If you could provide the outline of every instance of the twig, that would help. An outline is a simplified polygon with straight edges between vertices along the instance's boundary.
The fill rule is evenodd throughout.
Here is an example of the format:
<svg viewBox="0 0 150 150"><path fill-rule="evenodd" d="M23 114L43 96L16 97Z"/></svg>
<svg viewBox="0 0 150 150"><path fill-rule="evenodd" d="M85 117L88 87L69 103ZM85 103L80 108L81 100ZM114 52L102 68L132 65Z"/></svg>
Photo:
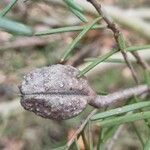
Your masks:
<svg viewBox="0 0 150 150"><path fill-rule="evenodd" d="M149 24L141 19L142 18L136 17L135 17L134 13L133 15L129 15L128 12L131 10L125 10L112 6L104 5L104 9L106 9L108 14L114 19L112 20L114 20L119 24L131 30L132 31L133 31L137 34L148 40L150 40L150 31ZM82 6L88 13L95 14L95 12L92 7L91 7L87 4L85 0L77 0L75 1L81 5L79 6ZM50 4L57 5L64 6L64 3L62 1L58 0L43 0ZM148 12L147 15L149 15Z"/></svg>
<svg viewBox="0 0 150 150"><path fill-rule="evenodd" d="M127 54L125 50L126 46L125 48L125 42L123 36L121 32L115 23L110 20L104 13L102 10L101 5L96 1L98 0L86 0L88 1L93 5L99 14L100 15L101 15L103 19L107 24L108 28L113 32L114 36L115 39L117 44L118 48L121 52L127 65L131 72L134 80L135 80L136 83L138 83L138 79L134 70L130 62L129 62Z"/></svg>
<svg viewBox="0 0 150 150"><path fill-rule="evenodd" d="M36 37L22 37L16 38L16 40L9 42L5 42L5 43L0 45L0 51L8 49L13 49L26 47L37 46L42 46L49 43L50 42L57 41L55 40L60 40L61 38L61 36L53 36L51 37L46 38Z"/></svg>
<svg viewBox="0 0 150 150"><path fill-rule="evenodd" d="M127 65L131 72L133 78L137 84L139 83L138 78L135 72L131 63L128 58L128 56L126 52L126 50L125 52L122 48L121 51L121 52Z"/></svg>
<svg viewBox="0 0 150 150"><path fill-rule="evenodd" d="M90 71L86 73L86 77L88 77L88 79L92 78L96 75L101 75L105 73L107 73L105 72L111 69L115 69L117 68L118 69L122 69L120 68L126 64L122 63L101 63L99 64L92 69ZM140 51L140 55L144 60L148 60L150 59L149 56L150 56L149 54L149 50L145 50L147 51ZM111 58L114 59L118 58L116 59L121 59L123 62L124 60L120 54L121 53L116 53L118 54L114 54ZM78 67L80 69L78 70L82 70L92 62L88 63L90 62L85 62L87 63L84 63ZM134 64L135 60L135 59L129 55L130 60L133 61Z"/></svg>
<svg viewBox="0 0 150 150"><path fill-rule="evenodd" d="M126 99L128 99L134 96L137 96L147 92L149 92L149 87L146 85L140 85L135 87L134 87L123 90L118 91L111 94L109 94L105 96L98 95L96 99L92 101L89 102L89 104L97 108L104 108L123 101Z"/></svg>
<svg viewBox="0 0 150 150"><path fill-rule="evenodd" d="M19 0L14 0L8 4L0 13L0 17L4 17L12 8L17 2Z"/></svg>
<svg viewBox="0 0 150 150"><path fill-rule="evenodd" d="M150 67L148 63L140 57L140 55L136 52L130 52L133 54L137 61L137 63L139 63L143 69L150 71Z"/></svg>
<svg viewBox="0 0 150 150"><path fill-rule="evenodd" d="M139 65L145 70L150 71L150 67L148 63L140 56L138 52L134 51L132 52L131 50L131 53L134 57Z"/></svg>

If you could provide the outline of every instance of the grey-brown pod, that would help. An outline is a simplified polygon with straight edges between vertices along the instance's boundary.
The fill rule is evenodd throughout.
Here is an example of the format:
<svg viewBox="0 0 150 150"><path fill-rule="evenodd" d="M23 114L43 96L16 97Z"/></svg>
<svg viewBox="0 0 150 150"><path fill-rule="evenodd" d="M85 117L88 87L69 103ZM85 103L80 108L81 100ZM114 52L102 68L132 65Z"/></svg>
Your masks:
<svg viewBox="0 0 150 150"><path fill-rule="evenodd" d="M72 118L72 117L77 115L84 110L89 101L96 98L96 94L93 90L89 85L87 80L85 77L77 78L77 74L80 72L77 69L71 66L58 64L57 65L53 65L48 67L44 67L39 69L36 69L24 76L24 79L20 87L21 97L21 105L27 110L31 111L40 116L51 119L59 120Z"/></svg>

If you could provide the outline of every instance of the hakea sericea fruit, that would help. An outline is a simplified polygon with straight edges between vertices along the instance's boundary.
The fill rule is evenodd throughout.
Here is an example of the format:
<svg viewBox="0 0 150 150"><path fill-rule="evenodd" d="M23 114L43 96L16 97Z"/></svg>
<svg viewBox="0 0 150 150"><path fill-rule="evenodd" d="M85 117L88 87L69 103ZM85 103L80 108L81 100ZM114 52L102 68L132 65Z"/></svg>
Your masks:
<svg viewBox="0 0 150 150"><path fill-rule="evenodd" d="M79 71L75 68L71 66L58 64L47 67L45 67L38 69L36 69L24 76L24 79L20 87L21 97L21 105L27 110L31 111L40 116L51 119L58 120L68 119L73 117L77 115L81 112L86 108L87 104L89 104L97 108L109 106L121 99L126 99L134 95L139 95L143 93L148 91L148 87L146 85L142 85L124 90L110 94L105 96L101 96L97 95L95 91L91 88L86 78L86 77L77 78Z"/></svg>

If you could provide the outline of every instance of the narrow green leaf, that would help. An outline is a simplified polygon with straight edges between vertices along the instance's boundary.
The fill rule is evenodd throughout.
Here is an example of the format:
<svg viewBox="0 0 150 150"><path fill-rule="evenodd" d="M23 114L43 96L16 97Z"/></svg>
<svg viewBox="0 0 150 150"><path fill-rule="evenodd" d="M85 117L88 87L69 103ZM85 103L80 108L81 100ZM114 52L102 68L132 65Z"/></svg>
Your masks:
<svg viewBox="0 0 150 150"><path fill-rule="evenodd" d="M68 7L72 12L74 14L82 21L84 22L88 22L87 18L85 17L83 13L84 11L82 7L74 2L74 0L64 0L64 1L67 5Z"/></svg>
<svg viewBox="0 0 150 150"><path fill-rule="evenodd" d="M89 119L88 124L88 136L89 138L88 139L90 150L93 150L94 149L93 142L92 128L92 126L93 126L91 121ZM95 113L94 112L94 114L95 114Z"/></svg>
<svg viewBox="0 0 150 150"><path fill-rule="evenodd" d="M99 134L97 146L97 150L103 150L104 148L104 142L103 137L105 130L103 127L101 130L100 128Z"/></svg>
<svg viewBox="0 0 150 150"><path fill-rule="evenodd" d="M124 116L112 118L113 119L108 119L103 121L99 121L99 123L101 126L108 127L121 124L131 122L138 121L136 120L149 119L150 117L150 111L145 111L147 112L142 112L138 113L130 114Z"/></svg>
<svg viewBox="0 0 150 150"><path fill-rule="evenodd" d="M146 84L150 87L150 71L149 70L145 70L144 73L145 80Z"/></svg>
<svg viewBox="0 0 150 150"><path fill-rule="evenodd" d="M79 77L81 77L82 76L95 67L95 66L104 61L112 55L118 52L118 50L116 49L112 50L110 50L112 51L104 55L99 57L100 58L96 58L91 64L86 67L81 71L80 72L78 76ZM125 48L126 51L131 52L139 50L148 49L150 48L150 45L144 45L142 46L134 46ZM104 56L104 60L103 58Z"/></svg>
<svg viewBox="0 0 150 150"><path fill-rule="evenodd" d="M53 150L66 150L66 147L68 146L61 146L61 147L50 149Z"/></svg>
<svg viewBox="0 0 150 150"><path fill-rule="evenodd" d="M32 29L29 27L21 23L17 22L4 18L1 18L0 16L0 27L1 29L14 34L21 35L32 35Z"/></svg>
<svg viewBox="0 0 150 150"><path fill-rule="evenodd" d="M70 7L69 9L70 9L72 13L78 17L82 22L88 22L87 18L83 15L84 14L80 12L75 9Z"/></svg>
<svg viewBox="0 0 150 150"><path fill-rule="evenodd" d="M148 101L144 102L140 102L133 104L128 105L114 109L103 112L96 114L91 117L91 120L94 121L105 118L110 117L116 115L118 115L129 112L130 111L132 111L146 107L149 107L150 106L150 102Z"/></svg>
<svg viewBox="0 0 150 150"><path fill-rule="evenodd" d="M130 52L137 51L137 50L150 49L150 45L142 45L140 46L135 46L127 47L126 50Z"/></svg>
<svg viewBox="0 0 150 150"><path fill-rule="evenodd" d="M144 119L144 123L147 128L150 129L150 123L148 119ZM133 100L137 103L141 101L143 100L138 97L136 96L135 95ZM136 111L137 112L141 112L145 111L141 108ZM149 131L150 133L150 130Z"/></svg>
<svg viewBox="0 0 150 150"><path fill-rule="evenodd" d="M81 150L80 149L77 138L75 140L75 145L77 149L77 150Z"/></svg>
<svg viewBox="0 0 150 150"><path fill-rule="evenodd" d="M115 126L107 128L102 128L107 130L104 132L104 136L103 139L105 143L108 139L108 138L112 137L120 126L118 125Z"/></svg>
<svg viewBox="0 0 150 150"><path fill-rule="evenodd" d="M150 137L149 137L145 145L144 146L144 150L150 150Z"/></svg>
<svg viewBox="0 0 150 150"><path fill-rule="evenodd" d="M104 62L108 63L106 62L111 63L125 63L125 61L121 59L117 59L109 58L108 59L104 61ZM87 58L83 60L87 62L92 62L96 60L98 58Z"/></svg>
<svg viewBox="0 0 150 150"><path fill-rule="evenodd" d="M0 13L0 17L4 17L11 9L16 3L18 0L12 0Z"/></svg>
<svg viewBox="0 0 150 150"><path fill-rule="evenodd" d="M144 140L145 141L143 136L141 132L139 131L138 127L135 127L137 126L133 123L132 122L132 127L133 127L135 132L141 143L144 148L144 142L145 144Z"/></svg>
<svg viewBox="0 0 150 150"><path fill-rule="evenodd" d="M65 52L61 60L62 61L64 61L68 56L76 45L85 35L98 21L102 18L98 17L100 18L96 18L91 24L87 25L79 35L75 38L71 44L69 44L69 45L65 51Z"/></svg>
<svg viewBox="0 0 150 150"><path fill-rule="evenodd" d="M89 145L87 141L87 137L84 129L81 133L82 138L84 145L84 146L86 150L90 150L90 149Z"/></svg>
<svg viewBox="0 0 150 150"><path fill-rule="evenodd" d="M54 150L66 150L66 146L62 146L57 148L51 149Z"/></svg>
<svg viewBox="0 0 150 150"><path fill-rule="evenodd" d="M60 33L69 32L81 31L87 26L85 25L83 26L78 26L64 27L54 29L46 30L48 31L35 32L34 35L37 36L48 35L52 34L56 34ZM95 26L91 27L92 30L99 29L103 29L107 27L103 25L94 25Z"/></svg>
<svg viewBox="0 0 150 150"><path fill-rule="evenodd" d="M117 50L113 50L103 55L98 58L85 68L81 71L79 73L78 77L81 77L82 76L89 71L95 67L95 66L104 61L111 56L117 52L119 51Z"/></svg>
<svg viewBox="0 0 150 150"><path fill-rule="evenodd" d="M82 7L76 3L75 4L74 0L65 0L63 1L67 3L66 4L70 7L71 7L80 12L83 12L84 11Z"/></svg>

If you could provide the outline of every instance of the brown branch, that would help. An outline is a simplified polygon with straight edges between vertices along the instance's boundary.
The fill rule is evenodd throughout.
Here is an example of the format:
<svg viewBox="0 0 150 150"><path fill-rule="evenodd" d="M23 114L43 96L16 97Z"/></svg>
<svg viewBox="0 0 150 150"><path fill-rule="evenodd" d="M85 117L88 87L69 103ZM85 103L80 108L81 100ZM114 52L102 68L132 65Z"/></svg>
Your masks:
<svg viewBox="0 0 150 150"><path fill-rule="evenodd" d="M123 39L122 34L117 26L114 22L109 19L110 18L106 16L108 15L104 15L106 14L102 11L101 5L96 1L98 0L86 0L89 2L93 5L99 14L100 15L102 16L103 20L107 23L107 27L113 32L114 36L115 39L118 46L118 48L121 52L127 65L131 72L134 80L135 80L136 83L138 83L138 79L136 74L134 70L132 65L128 59L128 56L125 50L125 44L124 42L124 47L121 46L119 42L121 36Z"/></svg>
<svg viewBox="0 0 150 150"><path fill-rule="evenodd" d="M17 38L13 41L6 42L0 45L0 51L8 49L14 49L26 47L37 46L42 46L49 43L54 41L59 40L62 38L57 36L53 36L51 37L42 38L40 37L21 37Z"/></svg>
<svg viewBox="0 0 150 150"><path fill-rule="evenodd" d="M135 96L140 95L146 92L148 92L149 89L147 85L142 85L134 87L127 89L123 90L110 94L109 94L106 96L96 96L98 97L94 100L89 102L89 104L97 108L104 108L108 106L110 106L115 103L120 101L124 101L122 100L127 99L135 95ZM87 117L83 123L81 124L79 128L74 134L67 144L66 149L69 150L69 149L74 142L75 140L78 136L83 130L91 117L99 110L95 109L87 116Z"/></svg>
<svg viewBox="0 0 150 150"><path fill-rule="evenodd" d="M110 6L104 5L104 9L105 8L107 9L107 13L119 24L133 31L138 35L140 35L140 37L142 37L148 40L149 42L150 38L150 30L148 22L143 21L141 17L142 16L136 17L135 18L135 13L139 15L137 10L136 9L134 13L131 13L131 9L125 9L127 10L121 9L119 8L114 6ZM81 5L84 9L85 11L93 15L94 14L95 16L95 12L85 1L77 0L75 1ZM56 0L43 0L47 3L45 4L50 4L50 5L63 7L65 6L63 2L64 1ZM147 11L146 15L149 15L146 17L149 17L150 16Z"/></svg>
<svg viewBox="0 0 150 150"><path fill-rule="evenodd" d="M140 57L140 55L136 52L132 52L132 55L136 58L137 62L138 64L139 62L139 66L140 64L142 68L146 70L150 71L150 67L148 63Z"/></svg>
<svg viewBox="0 0 150 150"><path fill-rule="evenodd" d="M118 91L111 94L109 94L105 96L98 95L97 98L92 101L89 102L89 104L97 108L104 108L123 101L126 99L126 100L134 96L137 96L147 92L149 92L149 87L146 85L141 85L134 87Z"/></svg>

